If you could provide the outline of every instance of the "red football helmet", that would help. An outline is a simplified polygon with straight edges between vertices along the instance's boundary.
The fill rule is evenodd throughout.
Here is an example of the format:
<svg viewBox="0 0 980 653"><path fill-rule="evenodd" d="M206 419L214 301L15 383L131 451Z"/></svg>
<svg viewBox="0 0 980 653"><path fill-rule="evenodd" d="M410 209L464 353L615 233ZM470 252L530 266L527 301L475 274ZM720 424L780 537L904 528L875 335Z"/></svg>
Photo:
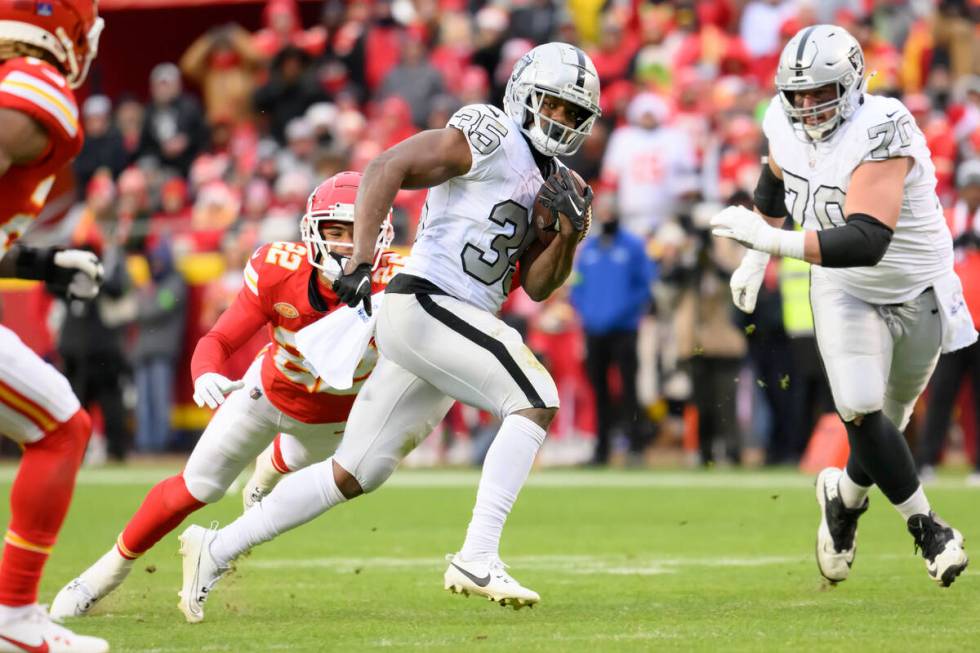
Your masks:
<svg viewBox="0 0 980 653"><path fill-rule="evenodd" d="M98 15L97 0L0 0L0 38L30 45L50 53L60 64L71 87L76 89L84 82L91 62L96 56L99 38L105 23Z"/></svg>
<svg viewBox="0 0 980 653"><path fill-rule="evenodd" d="M339 222L354 223L354 206L358 189L362 176L360 172L344 171L329 178L316 187L309 197L306 212L302 218L300 228L302 239L307 248L307 254L310 264L324 272L333 279L337 274L338 268L334 263L337 256L348 258L339 251L351 251L351 244L343 242L325 240L322 234L321 225L326 222ZM377 268L383 253L389 246L394 235L390 209L382 224L375 244L373 269Z"/></svg>

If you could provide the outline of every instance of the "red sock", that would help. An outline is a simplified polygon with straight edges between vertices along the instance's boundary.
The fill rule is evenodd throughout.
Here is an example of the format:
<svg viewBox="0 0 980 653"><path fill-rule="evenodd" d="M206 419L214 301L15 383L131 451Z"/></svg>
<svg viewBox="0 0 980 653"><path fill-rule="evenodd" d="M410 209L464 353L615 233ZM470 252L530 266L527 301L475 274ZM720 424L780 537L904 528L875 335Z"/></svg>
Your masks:
<svg viewBox="0 0 980 653"><path fill-rule="evenodd" d="M67 421L59 424L39 441L25 445L19 469L10 494L11 520L4 541L3 557L0 563L0 604L10 606L28 605L36 602L38 586L46 560L54 544L70 503L77 471L81 464L91 429L90 417L81 409Z"/></svg>
<svg viewBox="0 0 980 653"><path fill-rule="evenodd" d="M291 471L285 461L281 449L281 435L277 434L273 442L272 464L275 469L282 474L287 474Z"/></svg>
<svg viewBox="0 0 980 653"><path fill-rule="evenodd" d="M190 494L181 473L160 482L152 488L117 540L117 549L122 556L131 559L137 558L155 545L159 540L177 527L187 516L205 505Z"/></svg>

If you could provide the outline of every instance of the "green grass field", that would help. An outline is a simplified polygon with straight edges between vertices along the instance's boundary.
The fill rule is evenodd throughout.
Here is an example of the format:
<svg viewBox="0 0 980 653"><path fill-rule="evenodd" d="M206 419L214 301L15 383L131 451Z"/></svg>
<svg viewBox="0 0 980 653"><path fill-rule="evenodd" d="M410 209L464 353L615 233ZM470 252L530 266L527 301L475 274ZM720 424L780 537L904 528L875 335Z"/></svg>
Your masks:
<svg viewBox="0 0 980 653"><path fill-rule="evenodd" d="M403 472L377 493L340 508L254 552L212 594L204 624L188 625L175 607L180 575L175 532L141 560L127 583L86 618L70 622L71 628L109 638L114 651L358 651L377 648L418 651L730 651L787 650L934 651L971 650L980 639L980 583L970 569L949 589L941 589L928 577L899 516L876 491L860 527L858 555L850 580L832 589L822 585L812 556L817 518L811 478L784 472L534 472L505 530L502 554L517 579L540 592L543 602L532 610L512 611L480 599L456 597L442 590L443 556L460 546L475 493L475 472ZM83 472L70 515L42 585L42 601L50 601L60 586L106 551L151 484L174 469L154 467ZM934 507L968 537L980 533L980 490L965 489L959 479L949 477L928 489ZM198 523L231 520L241 507L234 494L192 517ZM10 470L4 467L3 490L9 491Z"/></svg>

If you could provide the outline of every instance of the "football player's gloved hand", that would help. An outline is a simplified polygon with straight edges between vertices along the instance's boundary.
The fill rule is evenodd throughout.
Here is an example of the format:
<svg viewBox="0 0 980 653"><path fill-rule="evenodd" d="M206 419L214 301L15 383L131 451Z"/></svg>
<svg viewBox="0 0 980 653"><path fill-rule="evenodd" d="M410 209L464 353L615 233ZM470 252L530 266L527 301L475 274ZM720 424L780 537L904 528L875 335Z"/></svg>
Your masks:
<svg viewBox="0 0 980 653"><path fill-rule="evenodd" d="M208 372L199 376L194 383L193 401L200 407L207 406L212 409L216 409L225 401L226 395L245 386L243 381L233 381L218 373Z"/></svg>
<svg viewBox="0 0 980 653"><path fill-rule="evenodd" d="M741 206L729 206L711 218L710 225L714 236L728 238L736 241L748 248L762 252L801 259L804 259L805 235L803 231L788 231L771 226L760 214Z"/></svg>
<svg viewBox="0 0 980 653"><path fill-rule="evenodd" d="M768 253L752 250L748 250L742 260L740 265L733 273L730 280L730 286L734 303L737 308L746 313L752 313L755 308L760 288L763 282L766 268L770 258Z"/></svg>
<svg viewBox="0 0 980 653"><path fill-rule="evenodd" d="M97 296L104 277L103 267L97 256L92 252L81 250L70 249L55 252L52 259L53 267L53 278L49 279L53 287L59 289L64 288L69 299L92 299Z"/></svg>
<svg viewBox="0 0 980 653"><path fill-rule="evenodd" d="M371 301L372 289L371 279L372 275L372 263L361 263L349 272L344 272L333 284L332 288L342 302L356 308L358 303L363 303L366 314L371 315L372 309Z"/></svg>
<svg viewBox="0 0 980 653"><path fill-rule="evenodd" d="M728 238L736 241L748 248L768 252L774 239L774 232L778 231L767 223L761 216L753 211L740 206L729 206L711 218L712 235Z"/></svg>
<svg viewBox="0 0 980 653"><path fill-rule="evenodd" d="M588 185L580 192L576 182L567 168L561 167L547 179L540 192L541 203L552 212L554 219L558 219L557 213L562 213L569 219L575 232L582 233L586 231L588 224L589 212L593 197L592 189Z"/></svg>

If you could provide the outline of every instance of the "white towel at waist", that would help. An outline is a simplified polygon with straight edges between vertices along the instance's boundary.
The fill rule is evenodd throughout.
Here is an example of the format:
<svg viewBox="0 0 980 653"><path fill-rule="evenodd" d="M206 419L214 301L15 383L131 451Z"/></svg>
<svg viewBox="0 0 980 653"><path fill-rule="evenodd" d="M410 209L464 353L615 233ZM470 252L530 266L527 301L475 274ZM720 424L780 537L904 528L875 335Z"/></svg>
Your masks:
<svg viewBox="0 0 980 653"><path fill-rule="evenodd" d="M331 387L342 390L352 388L354 374L374 334L376 316L382 302L383 293L377 293L372 298L372 315L368 315L361 304L356 307L343 306L297 332L295 338L296 345L300 352L313 367L320 378Z"/></svg>
<svg viewBox="0 0 980 653"><path fill-rule="evenodd" d="M961 281L956 273L951 271L933 283L933 287L939 308L942 327L942 338L941 345L943 354L969 346L977 340L978 335L972 317L964 299Z"/></svg>

